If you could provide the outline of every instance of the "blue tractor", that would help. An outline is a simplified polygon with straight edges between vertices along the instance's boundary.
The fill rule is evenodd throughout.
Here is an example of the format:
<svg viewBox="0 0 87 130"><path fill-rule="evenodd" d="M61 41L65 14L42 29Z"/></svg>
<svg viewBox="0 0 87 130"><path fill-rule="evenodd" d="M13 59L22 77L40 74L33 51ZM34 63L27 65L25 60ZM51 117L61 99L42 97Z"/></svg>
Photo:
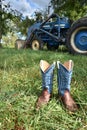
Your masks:
<svg viewBox="0 0 87 130"><path fill-rule="evenodd" d="M69 52L73 54L87 54L87 17L82 18L72 23L68 18L64 17L60 17L56 14L52 14L48 19L43 22L38 22L34 24L30 27L29 27L28 31L28 35L26 40L25 45L26 48L29 47L33 49L34 50L38 50L43 49L43 46L46 45L49 50L58 49L59 46L62 45L66 45L68 49Z"/></svg>

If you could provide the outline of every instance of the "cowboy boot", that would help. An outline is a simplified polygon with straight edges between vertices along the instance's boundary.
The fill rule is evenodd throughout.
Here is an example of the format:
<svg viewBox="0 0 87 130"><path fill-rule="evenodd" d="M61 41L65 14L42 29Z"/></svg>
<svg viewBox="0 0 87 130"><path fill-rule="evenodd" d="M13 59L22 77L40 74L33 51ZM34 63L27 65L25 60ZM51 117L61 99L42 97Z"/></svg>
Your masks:
<svg viewBox="0 0 87 130"><path fill-rule="evenodd" d="M54 70L55 66L55 62L51 65L47 62L43 60L41 60L40 63L40 67L42 78L42 92L40 96L37 101L36 106L38 108L39 108L43 105L48 103L50 99L52 91L53 83Z"/></svg>
<svg viewBox="0 0 87 130"><path fill-rule="evenodd" d="M70 60L68 61L63 64L61 64L58 60L57 65L58 69L57 73L58 75L57 80L58 78L58 89L60 98L63 103L68 110L72 111L76 111L77 110L77 106L70 93L70 86L72 75L73 68L73 64L72 60Z"/></svg>

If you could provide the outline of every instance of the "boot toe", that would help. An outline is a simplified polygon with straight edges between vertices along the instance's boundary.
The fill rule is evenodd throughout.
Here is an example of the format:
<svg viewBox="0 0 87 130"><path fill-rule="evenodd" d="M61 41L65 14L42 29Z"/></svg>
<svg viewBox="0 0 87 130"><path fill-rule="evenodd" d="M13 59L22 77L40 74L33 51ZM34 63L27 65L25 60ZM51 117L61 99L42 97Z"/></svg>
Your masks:
<svg viewBox="0 0 87 130"><path fill-rule="evenodd" d="M78 108L78 107L74 100L70 94L70 92L69 91L65 91L64 96L61 97L61 99L65 107L66 108L70 111L75 112Z"/></svg>
<svg viewBox="0 0 87 130"><path fill-rule="evenodd" d="M68 105L64 106L70 111L73 112L77 111L78 108L76 104L71 104L73 105Z"/></svg>
<svg viewBox="0 0 87 130"><path fill-rule="evenodd" d="M48 90L44 90L41 95L38 99L36 103L36 108L38 109L44 105L46 105L49 101L51 96L52 95L48 93Z"/></svg>

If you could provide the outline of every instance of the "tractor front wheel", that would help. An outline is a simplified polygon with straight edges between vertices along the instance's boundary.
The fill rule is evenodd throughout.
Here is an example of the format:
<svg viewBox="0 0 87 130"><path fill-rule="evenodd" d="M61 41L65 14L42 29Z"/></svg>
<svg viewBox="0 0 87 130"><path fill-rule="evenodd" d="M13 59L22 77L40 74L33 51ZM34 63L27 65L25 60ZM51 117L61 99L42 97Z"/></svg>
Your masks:
<svg viewBox="0 0 87 130"><path fill-rule="evenodd" d="M66 43L67 46L70 53L77 54L87 54L87 18L83 18L81 19L80 19L74 23L71 27L68 32Z"/></svg>
<svg viewBox="0 0 87 130"><path fill-rule="evenodd" d="M43 49L43 45L42 41L36 38L34 38L31 43L31 48L34 50L39 50Z"/></svg>

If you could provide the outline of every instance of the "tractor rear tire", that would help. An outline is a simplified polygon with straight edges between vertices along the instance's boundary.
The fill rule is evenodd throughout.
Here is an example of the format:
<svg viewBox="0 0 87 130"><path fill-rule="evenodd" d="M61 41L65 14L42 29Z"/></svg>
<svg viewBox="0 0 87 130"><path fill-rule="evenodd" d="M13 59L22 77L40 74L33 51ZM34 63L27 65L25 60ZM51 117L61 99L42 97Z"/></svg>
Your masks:
<svg viewBox="0 0 87 130"><path fill-rule="evenodd" d="M74 23L72 25L70 29L68 30L66 42L66 46L67 46L70 53L75 54L84 54L82 55L87 54L87 17L83 17L85 18L82 18L78 20Z"/></svg>
<svg viewBox="0 0 87 130"><path fill-rule="evenodd" d="M32 39L31 44L32 51L33 50L42 50L43 48L43 43L40 39L36 37L37 38Z"/></svg>

